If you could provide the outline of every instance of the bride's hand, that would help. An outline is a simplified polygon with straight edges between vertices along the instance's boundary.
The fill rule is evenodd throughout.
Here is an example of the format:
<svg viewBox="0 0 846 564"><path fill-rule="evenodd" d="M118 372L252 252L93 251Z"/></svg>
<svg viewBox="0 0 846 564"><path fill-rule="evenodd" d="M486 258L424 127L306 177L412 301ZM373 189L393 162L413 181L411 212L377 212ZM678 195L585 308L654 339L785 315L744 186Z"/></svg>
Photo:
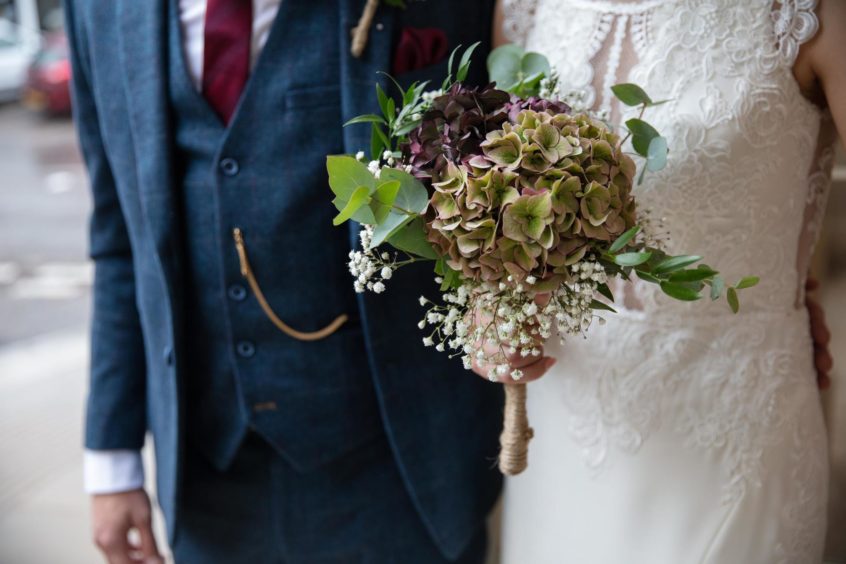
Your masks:
<svg viewBox="0 0 846 564"><path fill-rule="evenodd" d="M510 375L498 376L496 382L510 384L518 383L523 384L539 379L556 363L555 357L544 356L543 342L537 341L535 347L541 353L536 356L532 355L524 357L518 352L505 355L512 369L519 369L522 373L520 380L514 380ZM483 361L474 361L472 371L487 380L491 365ZM486 344L483 348L486 358L493 358L499 351L499 344ZM535 297L535 301L540 307L549 302L549 294L540 294Z"/></svg>

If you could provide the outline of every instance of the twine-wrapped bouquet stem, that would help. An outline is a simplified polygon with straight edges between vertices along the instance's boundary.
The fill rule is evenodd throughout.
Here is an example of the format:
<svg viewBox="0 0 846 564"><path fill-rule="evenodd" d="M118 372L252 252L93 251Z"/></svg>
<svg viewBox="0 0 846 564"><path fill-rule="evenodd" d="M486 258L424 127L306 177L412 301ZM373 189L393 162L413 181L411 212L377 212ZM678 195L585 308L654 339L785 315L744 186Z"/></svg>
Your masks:
<svg viewBox="0 0 846 564"><path fill-rule="evenodd" d="M528 451L529 443L535 433L529 424L526 406L526 384L504 384L505 398L503 428L500 438L501 449L498 462L500 470L503 474L513 476L521 473L528 467Z"/></svg>

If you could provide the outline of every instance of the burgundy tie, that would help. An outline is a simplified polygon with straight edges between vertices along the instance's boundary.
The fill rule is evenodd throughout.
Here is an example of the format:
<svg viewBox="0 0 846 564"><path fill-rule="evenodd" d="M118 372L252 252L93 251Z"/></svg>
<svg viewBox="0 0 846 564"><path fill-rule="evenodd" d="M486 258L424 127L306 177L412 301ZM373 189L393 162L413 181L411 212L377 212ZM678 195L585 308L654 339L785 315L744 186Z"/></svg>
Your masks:
<svg viewBox="0 0 846 564"><path fill-rule="evenodd" d="M204 51L202 85L203 95L226 124L230 121L248 77L250 68L252 17L252 0L207 0L204 33Z"/></svg>

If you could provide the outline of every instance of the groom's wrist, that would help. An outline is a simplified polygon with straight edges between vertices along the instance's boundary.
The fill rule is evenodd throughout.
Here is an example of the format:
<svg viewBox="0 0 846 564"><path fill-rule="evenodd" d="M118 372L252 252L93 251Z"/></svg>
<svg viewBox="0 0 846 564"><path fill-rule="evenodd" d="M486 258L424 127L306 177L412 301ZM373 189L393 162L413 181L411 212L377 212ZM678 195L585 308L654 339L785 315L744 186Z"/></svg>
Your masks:
<svg viewBox="0 0 846 564"><path fill-rule="evenodd" d="M84 488L87 494L109 494L135 490L144 486L144 470L140 451L130 450L86 450L84 456Z"/></svg>

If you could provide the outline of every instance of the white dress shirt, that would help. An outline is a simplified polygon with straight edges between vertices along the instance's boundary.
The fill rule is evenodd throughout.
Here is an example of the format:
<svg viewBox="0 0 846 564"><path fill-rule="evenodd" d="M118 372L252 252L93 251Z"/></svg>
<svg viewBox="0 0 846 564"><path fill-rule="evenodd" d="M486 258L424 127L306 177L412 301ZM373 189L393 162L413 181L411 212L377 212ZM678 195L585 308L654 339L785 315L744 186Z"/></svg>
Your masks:
<svg viewBox="0 0 846 564"><path fill-rule="evenodd" d="M143 487L144 483L144 470L140 452L132 450L86 450L84 460L84 474L85 490L90 494L103 494L127 491ZM201 91L203 62L204 36L204 23L206 11L206 0L178 0L183 49L187 69L197 90ZM254 65L269 35L271 27L275 19L281 0L253 0L253 19L251 43L251 67Z"/></svg>

